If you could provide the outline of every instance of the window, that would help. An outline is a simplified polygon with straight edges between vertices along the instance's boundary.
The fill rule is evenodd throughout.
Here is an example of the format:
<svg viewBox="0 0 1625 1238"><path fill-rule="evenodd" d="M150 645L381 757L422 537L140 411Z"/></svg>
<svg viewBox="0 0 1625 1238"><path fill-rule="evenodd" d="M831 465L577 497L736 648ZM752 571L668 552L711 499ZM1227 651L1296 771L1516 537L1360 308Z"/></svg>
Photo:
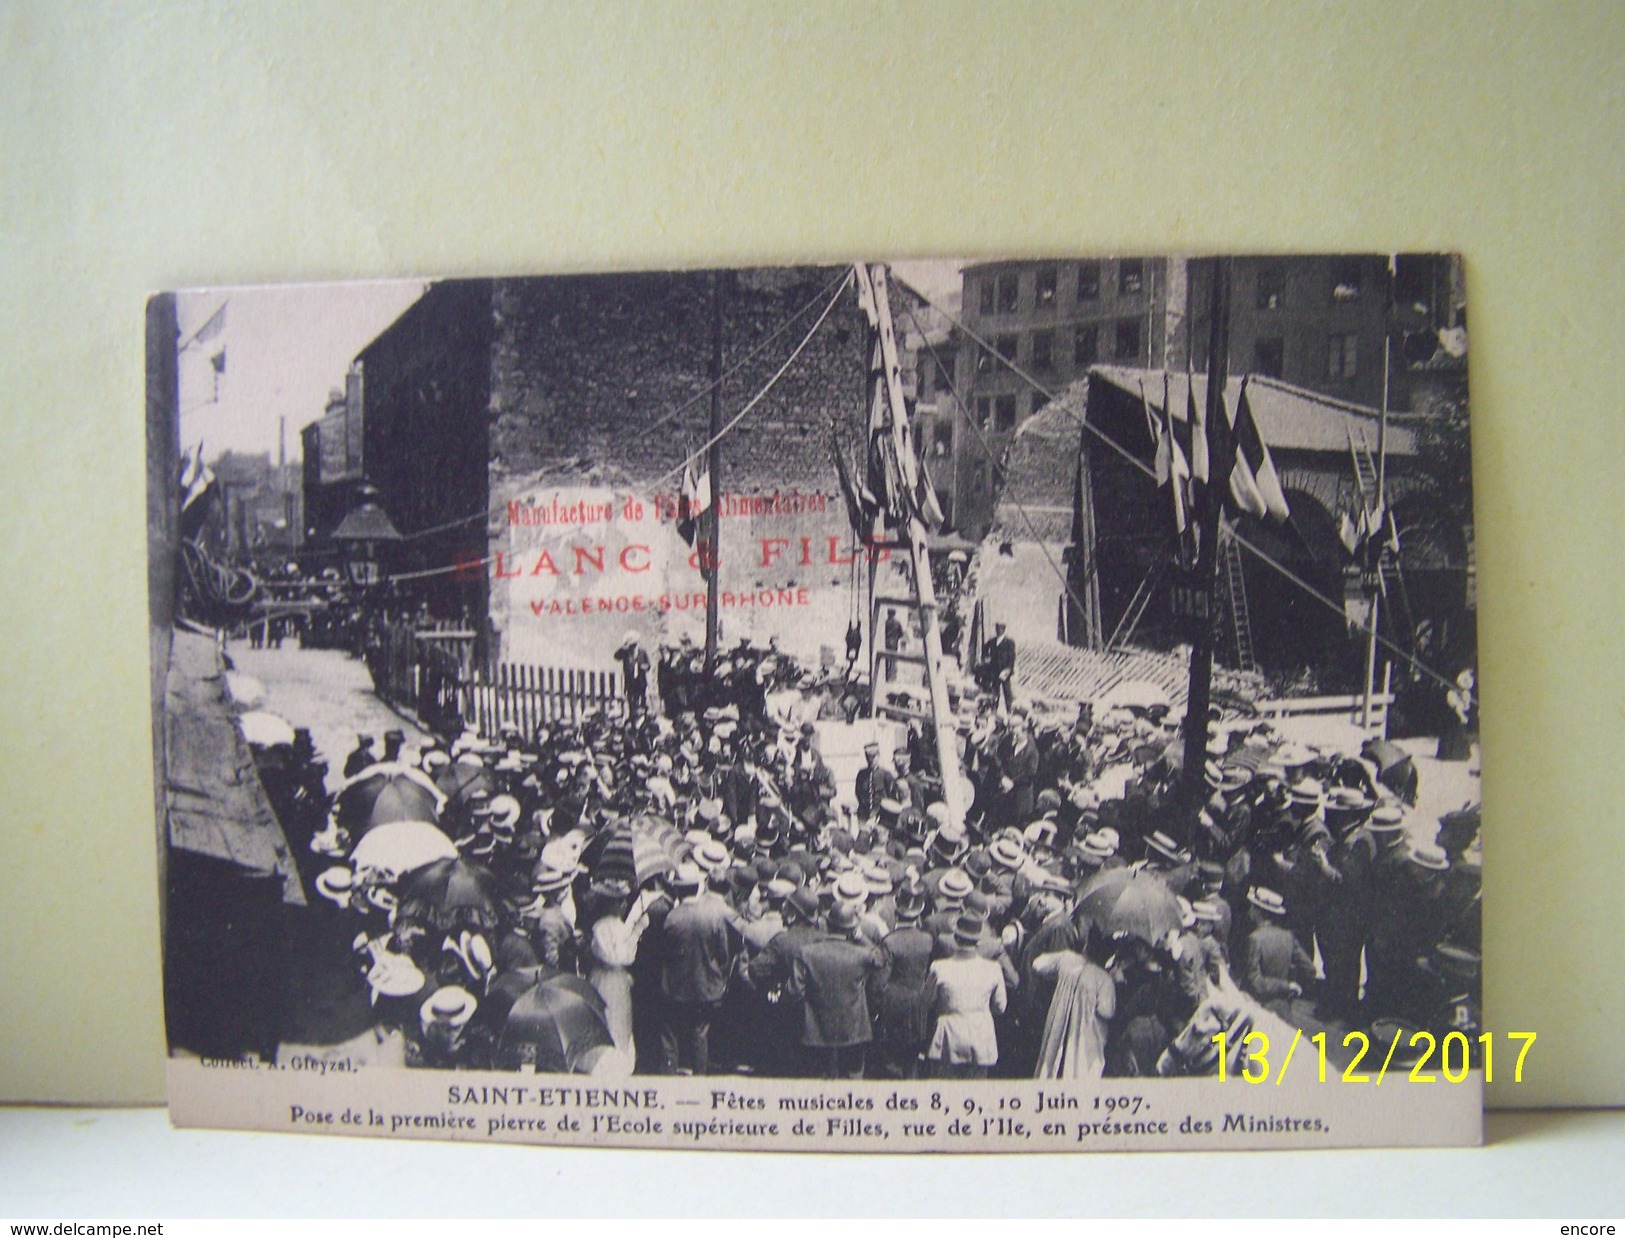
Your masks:
<svg viewBox="0 0 1625 1238"><path fill-rule="evenodd" d="M1034 368L1047 368L1053 365L1053 345L1054 333L1050 331L1040 331L1034 333L1032 337L1032 364Z"/></svg>
<svg viewBox="0 0 1625 1238"><path fill-rule="evenodd" d="M1278 337L1256 339L1254 347L1253 373L1278 379L1284 377L1284 340Z"/></svg>
<svg viewBox="0 0 1625 1238"><path fill-rule="evenodd" d="M1135 295L1143 290L1144 283L1144 259L1122 259L1119 263L1119 295Z"/></svg>
<svg viewBox="0 0 1625 1238"><path fill-rule="evenodd" d="M1273 264L1260 266L1257 273L1256 307L1261 310L1276 310L1282 308L1284 301L1284 271L1280 266Z"/></svg>
<svg viewBox="0 0 1625 1238"><path fill-rule="evenodd" d="M1018 307L1019 284L1019 275L1015 272L1010 272L1000 276L998 282L998 303L997 307L999 312L1014 312Z"/></svg>
<svg viewBox="0 0 1625 1238"><path fill-rule="evenodd" d="M1019 337L1013 334L997 336L994 342L996 351L1003 360L1012 364L1016 362L1018 357Z"/></svg>
<svg viewBox="0 0 1625 1238"><path fill-rule="evenodd" d="M1015 428L1016 422L1017 397L1013 394L1008 394L995 397L995 429L999 432L1009 432Z"/></svg>
<svg viewBox="0 0 1625 1238"><path fill-rule="evenodd" d="M1344 381L1353 380L1357 374L1357 352L1358 336L1352 333L1335 333L1329 336L1328 345L1328 379L1335 381Z"/></svg>
<svg viewBox="0 0 1625 1238"><path fill-rule="evenodd" d="M952 369L954 361L953 355L948 353L934 354L928 351L920 357L920 399L929 402L940 392L951 388L953 380Z"/></svg>
<svg viewBox="0 0 1625 1238"><path fill-rule="evenodd" d="M993 402L991 397L984 396L978 398L976 404L976 415L979 426L985 431L991 428L991 423L993 412Z"/></svg>
<svg viewBox="0 0 1625 1238"><path fill-rule="evenodd" d="M995 289L993 281L989 279L980 283L979 290L979 312L985 315L994 313Z"/></svg>
<svg viewBox="0 0 1625 1238"><path fill-rule="evenodd" d="M1361 261L1357 259L1339 259L1333 262L1331 298L1335 302L1344 302L1358 300L1361 294Z"/></svg>
<svg viewBox="0 0 1625 1238"><path fill-rule="evenodd" d="M1050 402L1049 397L1039 391L1034 391L1031 396L1031 414L1035 415Z"/></svg>
<svg viewBox="0 0 1625 1238"><path fill-rule="evenodd" d="M1055 266L1040 267L1036 274L1035 305L1038 310L1053 309L1056 299L1058 275Z"/></svg>
<svg viewBox="0 0 1625 1238"><path fill-rule="evenodd" d="M1098 347L1099 331L1097 325L1081 325L1075 328L1074 337L1074 366L1083 367L1094 364L1098 359Z"/></svg>
<svg viewBox="0 0 1625 1238"><path fill-rule="evenodd" d="M1079 302L1099 300L1101 279L1101 264L1097 261L1085 261L1078 264L1078 285L1077 298Z"/></svg>
<svg viewBox="0 0 1625 1238"><path fill-rule="evenodd" d="M952 421L931 416L917 418L914 427L915 442L920 445L925 455L936 458L945 457L951 453L952 441Z"/></svg>
<svg viewBox="0 0 1625 1238"><path fill-rule="evenodd" d="M1124 319L1116 323L1116 358L1120 360L1133 360L1138 358L1141 351L1141 322L1137 319Z"/></svg>

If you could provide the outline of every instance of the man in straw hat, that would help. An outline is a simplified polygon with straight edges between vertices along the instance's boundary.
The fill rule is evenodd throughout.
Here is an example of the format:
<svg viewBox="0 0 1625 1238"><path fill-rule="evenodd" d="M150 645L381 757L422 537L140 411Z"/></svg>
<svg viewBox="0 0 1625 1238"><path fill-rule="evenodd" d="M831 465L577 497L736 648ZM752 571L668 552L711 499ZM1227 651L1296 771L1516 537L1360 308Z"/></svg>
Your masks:
<svg viewBox="0 0 1625 1238"><path fill-rule="evenodd" d="M1339 786L1326 793L1326 823L1333 836L1325 852L1333 875L1321 890L1315 918L1315 933L1325 972L1325 981L1316 1011L1317 1019L1354 1022L1358 1015L1360 963L1372 914L1372 873L1379 854L1379 844L1364 825L1376 803L1358 787Z"/></svg>
<svg viewBox="0 0 1625 1238"><path fill-rule="evenodd" d="M1407 839L1397 850L1402 862L1393 867L1382 886L1381 914L1374 915L1369 929L1367 949L1367 1015L1397 1015L1414 1020L1424 1016L1419 995L1427 990L1427 977L1420 964L1443 937L1444 879L1450 867L1448 856L1438 844Z"/></svg>
<svg viewBox="0 0 1625 1238"><path fill-rule="evenodd" d="M528 928L528 936L540 962L546 966L572 972L576 969L578 956L576 931L563 905L577 871L572 868L555 868L544 861L537 866L532 885L536 899L521 915Z"/></svg>
<svg viewBox="0 0 1625 1238"><path fill-rule="evenodd" d="M420 1009L418 1036L408 1036L406 1065L415 1068L440 1069L488 1069L490 1065L488 1037L472 1035L471 1024L480 1002L473 994L458 986L446 986L438 989L425 1000Z"/></svg>
<svg viewBox="0 0 1625 1238"><path fill-rule="evenodd" d="M1291 1003L1314 978L1314 962L1296 941L1286 925L1288 908L1282 895L1267 887L1253 886L1246 896L1253 909L1254 927L1243 944L1241 963L1241 985L1267 1008L1289 1022L1294 1022Z"/></svg>
<svg viewBox="0 0 1625 1238"><path fill-rule="evenodd" d="M614 655L615 659L621 663L624 688L629 714L635 720L642 717L647 708L651 663L647 653L642 649L638 633L628 629Z"/></svg>
<svg viewBox="0 0 1625 1238"><path fill-rule="evenodd" d="M768 1029L762 1068L768 1073L784 1076L798 1075L804 1065L793 1050L800 1044L801 1016L799 1004L787 991L796 961L809 944L826 936L820 916L820 901L817 893L804 885L793 885L783 902L781 913L784 928L748 963L745 974L751 986L768 1006L770 1013L765 1025Z"/></svg>

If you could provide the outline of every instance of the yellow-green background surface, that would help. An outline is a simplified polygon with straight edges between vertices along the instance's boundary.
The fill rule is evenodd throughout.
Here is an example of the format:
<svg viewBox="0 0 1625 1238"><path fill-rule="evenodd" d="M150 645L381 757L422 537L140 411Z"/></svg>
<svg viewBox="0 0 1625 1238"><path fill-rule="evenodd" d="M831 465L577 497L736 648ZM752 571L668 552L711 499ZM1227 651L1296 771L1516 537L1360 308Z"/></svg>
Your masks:
<svg viewBox="0 0 1625 1238"><path fill-rule="evenodd" d="M76 4L0 2L0 1064L0 1099L135 1102L162 1098L156 887L147 729L143 466L143 298L154 289L210 283L943 255L1458 248L1468 259L1484 702L1488 1026L1539 1033L1524 1085L1494 1084L1493 1104L1625 1102L1625 915L1621 912L1625 731L1620 620L1625 442L1621 220L1625 12L1618 3L786 4Z"/></svg>

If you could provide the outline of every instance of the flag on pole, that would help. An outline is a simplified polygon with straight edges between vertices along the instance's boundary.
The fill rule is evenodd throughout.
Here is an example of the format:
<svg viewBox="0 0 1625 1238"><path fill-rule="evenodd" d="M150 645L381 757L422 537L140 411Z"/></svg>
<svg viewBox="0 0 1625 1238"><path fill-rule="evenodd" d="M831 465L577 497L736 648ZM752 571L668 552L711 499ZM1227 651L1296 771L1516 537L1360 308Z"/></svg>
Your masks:
<svg viewBox="0 0 1625 1238"><path fill-rule="evenodd" d="M1259 517L1268 516L1268 507L1256 481L1256 477L1247 459L1238 444L1234 463L1229 481L1229 489L1232 505L1238 514Z"/></svg>
<svg viewBox="0 0 1625 1238"><path fill-rule="evenodd" d="M686 543L692 547L696 541L700 519L711 505L712 499L709 467L697 474L694 465L694 457L690 456L685 464L678 505L677 530Z"/></svg>
<svg viewBox="0 0 1625 1238"><path fill-rule="evenodd" d="M1339 518L1339 538L1345 549L1351 558L1357 554L1362 538L1360 524L1346 512L1342 512ZM1363 521L1363 511L1360 519Z"/></svg>
<svg viewBox="0 0 1625 1238"><path fill-rule="evenodd" d="M1264 508L1263 513L1276 522L1284 522L1289 518L1290 510L1271 456L1259 430L1248 399L1248 379L1243 377L1237 411L1233 424L1236 441L1236 471L1232 477L1232 495L1237 494L1237 476L1243 476L1242 490L1251 482L1251 492L1256 493Z"/></svg>
<svg viewBox="0 0 1625 1238"><path fill-rule="evenodd" d="M1190 427L1191 439L1191 472L1194 480L1204 485L1208 483L1210 474L1205 409L1195 400L1194 386L1187 373L1187 422Z"/></svg>
<svg viewBox="0 0 1625 1238"><path fill-rule="evenodd" d="M203 444L201 440L192 451L184 457L180 464L179 485L181 493L180 516L180 528L183 538L194 537L204 524L211 508L216 478L213 472L203 461Z"/></svg>
<svg viewBox="0 0 1625 1238"><path fill-rule="evenodd" d="M1185 563L1194 562L1196 555L1194 540L1198 528L1190 521L1188 512L1190 471L1185 454L1177 439L1168 406L1169 402L1165 397L1160 414L1156 460L1156 476L1159 489L1166 484L1170 491L1179 556ZM1152 421L1152 415L1142 381L1141 386L1142 410L1148 421Z"/></svg>
<svg viewBox="0 0 1625 1238"><path fill-rule="evenodd" d="M870 532L873 518L873 508L865 504L853 480L851 468L837 436L835 424L832 418L831 429L831 449L849 522L856 537L863 538Z"/></svg>

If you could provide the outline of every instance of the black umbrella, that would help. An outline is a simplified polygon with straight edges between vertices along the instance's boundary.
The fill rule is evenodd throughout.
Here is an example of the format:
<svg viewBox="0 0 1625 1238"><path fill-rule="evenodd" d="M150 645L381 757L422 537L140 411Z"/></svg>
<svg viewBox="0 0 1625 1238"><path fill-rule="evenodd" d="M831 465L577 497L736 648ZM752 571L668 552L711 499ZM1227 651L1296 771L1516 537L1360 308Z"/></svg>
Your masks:
<svg viewBox="0 0 1625 1238"><path fill-rule="evenodd" d="M493 930L499 926L501 903L499 879L488 868L465 858L437 860L403 879L400 886L398 917L447 933L462 928Z"/></svg>
<svg viewBox="0 0 1625 1238"><path fill-rule="evenodd" d="M393 762L370 765L346 781L337 796L337 811L339 823L357 835L374 826L397 821L424 821L438 825L445 798L426 775L412 767Z"/></svg>
<svg viewBox="0 0 1625 1238"><path fill-rule="evenodd" d="M435 779L436 786L445 797L448 806L458 807L468 803L479 791L490 795L497 790L496 782L483 761L460 760L444 767Z"/></svg>
<svg viewBox="0 0 1625 1238"><path fill-rule="evenodd" d="M613 1046L604 1001L584 979L562 971L538 968L506 975L496 983L503 990L496 1000L505 1000L517 981L523 986L512 1000L501 1029L493 1064L496 1069L514 1070L527 1065L542 1073L588 1073L599 1054L594 1051Z"/></svg>
<svg viewBox="0 0 1625 1238"><path fill-rule="evenodd" d="M1367 742L1362 749L1362 755L1377 766L1379 780L1382 785L1409 805L1414 806L1417 802L1419 787L1419 775L1411 756L1396 745L1386 740L1374 739Z"/></svg>

